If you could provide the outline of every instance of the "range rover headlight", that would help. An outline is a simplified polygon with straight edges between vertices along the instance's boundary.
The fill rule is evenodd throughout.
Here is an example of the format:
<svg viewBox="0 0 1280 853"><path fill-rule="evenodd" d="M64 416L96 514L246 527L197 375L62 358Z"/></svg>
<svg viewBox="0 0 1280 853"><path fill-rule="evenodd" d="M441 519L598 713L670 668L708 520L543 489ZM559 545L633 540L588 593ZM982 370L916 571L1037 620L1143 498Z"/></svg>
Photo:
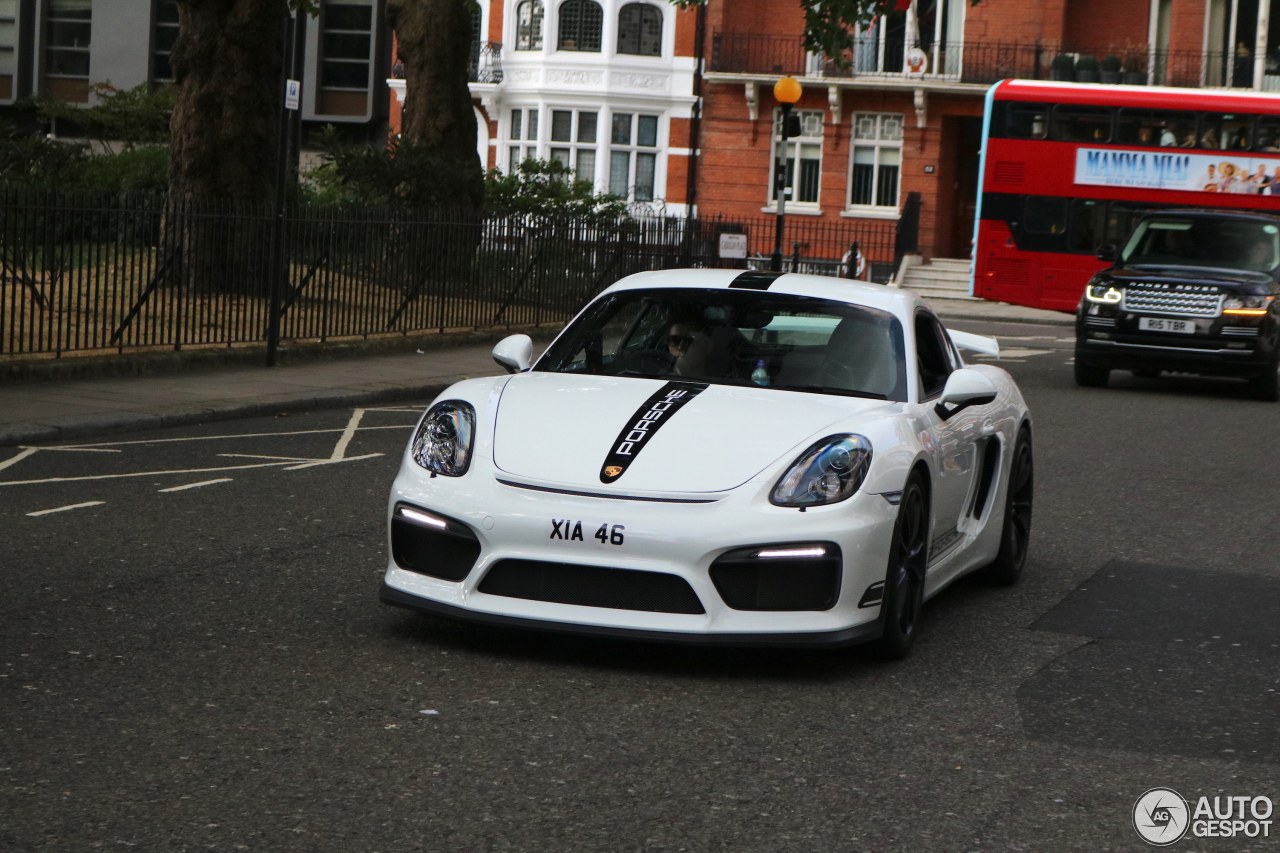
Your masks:
<svg viewBox="0 0 1280 853"><path fill-rule="evenodd" d="M475 432L475 413L471 404L458 400L447 400L436 404L429 410L419 426L411 446L411 456L418 465L435 474L453 477L463 476L469 467Z"/></svg>
<svg viewBox="0 0 1280 853"><path fill-rule="evenodd" d="M1223 313L1231 315L1252 316L1261 316L1266 314L1274 297L1269 295L1250 295L1246 296L1227 296L1223 302Z"/></svg>
<svg viewBox="0 0 1280 853"><path fill-rule="evenodd" d="M1104 283L1102 284L1090 284L1086 290L1086 297L1091 302L1109 304L1116 304L1121 302L1123 297L1122 291L1109 284Z"/></svg>
<svg viewBox="0 0 1280 853"><path fill-rule="evenodd" d="M864 480L872 458L870 441L860 435L847 434L827 437L813 444L799 456L771 491L770 500L774 505L788 507L803 507L825 505L845 500L855 492Z"/></svg>

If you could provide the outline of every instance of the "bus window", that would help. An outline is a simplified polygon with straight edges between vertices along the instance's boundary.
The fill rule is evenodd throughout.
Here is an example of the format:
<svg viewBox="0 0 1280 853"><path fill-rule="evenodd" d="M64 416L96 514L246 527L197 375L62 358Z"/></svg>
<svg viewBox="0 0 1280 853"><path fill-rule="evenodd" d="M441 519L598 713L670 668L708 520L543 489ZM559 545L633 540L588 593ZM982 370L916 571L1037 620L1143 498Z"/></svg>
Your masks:
<svg viewBox="0 0 1280 853"><path fill-rule="evenodd" d="M1257 119L1256 131L1255 150L1267 153L1280 153L1280 116L1262 116Z"/></svg>
<svg viewBox="0 0 1280 853"><path fill-rule="evenodd" d="M1007 102L1005 109L1005 131L1008 138L1043 139L1047 136L1049 107L1045 104L1018 102Z"/></svg>
<svg viewBox="0 0 1280 853"><path fill-rule="evenodd" d="M1055 140L1071 142L1102 143L1110 142L1112 137L1112 109L1104 107L1065 105L1056 105L1053 111L1053 126L1052 135Z"/></svg>
<svg viewBox="0 0 1280 853"><path fill-rule="evenodd" d="M1044 196L1028 196L1026 200L1024 222L1025 229L1031 233L1062 234L1066 226L1067 199L1058 197Z"/></svg>
<svg viewBox="0 0 1280 853"><path fill-rule="evenodd" d="M1203 149L1244 151L1250 149L1252 137L1251 129L1252 117L1235 114L1205 113L1201 116L1199 131L1199 147Z"/></svg>
<svg viewBox="0 0 1280 853"><path fill-rule="evenodd" d="M1194 147L1196 139L1196 114L1190 111L1156 110L1121 108L1118 112L1116 132L1116 141L1122 144L1168 147Z"/></svg>
<svg viewBox="0 0 1280 853"><path fill-rule="evenodd" d="M1105 241L1106 207L1105 202L1087 199L1074 199L1071 203L1071 214L1068 231L1068 247L1072 251L1093 253Z"/></svg>
<svg viewBox="0 0 1280 853"><path fill-rule="evenodd" d="M1137 206L1130 202L1111 202L1109 206L1104 238L1105 243L1123 244L1129 237L1137 221L1145 214L1166 206L1157 204Z"/></svg>

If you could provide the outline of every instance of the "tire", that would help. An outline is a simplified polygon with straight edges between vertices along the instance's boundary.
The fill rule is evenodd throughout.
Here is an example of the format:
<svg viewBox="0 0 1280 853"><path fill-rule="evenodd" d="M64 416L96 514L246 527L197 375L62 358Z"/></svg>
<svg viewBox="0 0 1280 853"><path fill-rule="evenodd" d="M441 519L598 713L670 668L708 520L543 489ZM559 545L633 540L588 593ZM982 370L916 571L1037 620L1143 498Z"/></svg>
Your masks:
<svg viewBox="0 0 1280 853"><path fill-rule="evenodd" d="M1143 370L1135 370L1131 372L1135 377L1143 379L1158 379L1161 374L1161 370L1151 369L1145 369Z"/></svg>
<svg viewBox="0 0 1280 853"><path fill-rule="evenodd" d="M895 660L907 658L918 632L923 601L925 576L927 566L929 527L929 508L921 476L917 473L910 477L904 490L893 532L893 541L886 574L884 598L881 607L883 634L872 646L872 651L881 658Z"/></svg>
<svg viewBox="0 0 1280 853"><path fill-rule="evenodd" d="M1081 364L1077 361L1074 365L1074 377L1077 385L1083 387L1106 387L1111 370Z"/></svg>
<svg viewBox="0 0 1280 853"><path fill-rule="evenodd" d="M1270 402L1280 401L1280 374L1277 370L1277 365L1273 364L1258 376L1248 380L1248 395L1253 399Z"/></svg>
<svg viewBox="0 0 1280 853"><path fill-rule="evenodd" d="M1000 546L995 559L977 573L982 580L998 585L1011 586L1019 580L1026 563L1031 527L1034 485L1034 470L1030 431L1024 426L1019 431L1013 452L1002 520Z"/></svg>

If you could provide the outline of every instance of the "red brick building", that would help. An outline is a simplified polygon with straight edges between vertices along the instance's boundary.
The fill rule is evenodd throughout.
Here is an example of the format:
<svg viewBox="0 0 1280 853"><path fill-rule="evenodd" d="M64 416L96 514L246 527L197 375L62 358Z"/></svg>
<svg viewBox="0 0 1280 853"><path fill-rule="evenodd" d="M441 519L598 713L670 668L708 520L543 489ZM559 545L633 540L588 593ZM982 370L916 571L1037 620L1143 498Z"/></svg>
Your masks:
<svg viewBox="0 0 1280 853"><path fill-rule="evenodd" d="M898 221L908 199L920 199L919 250L924 257L967 258L975 209L983 101L990 84L1009 77L1280 91L1280 8L1272 15L1273 0L980 0L901 0L895 10L852 33L841 64L804 51L802 0L713 0L696 11L680 12L664 0L479 0L473 91L480 128L477 145L488 168L505 168L527 156L562 159L604 189L658 212L739 218L774 211L770 190L778 142L772 86L784 74L801 81L800 137L789 140L790 214L819 221ZM403 81L391 81L395 97L403 93Z"/></svg>

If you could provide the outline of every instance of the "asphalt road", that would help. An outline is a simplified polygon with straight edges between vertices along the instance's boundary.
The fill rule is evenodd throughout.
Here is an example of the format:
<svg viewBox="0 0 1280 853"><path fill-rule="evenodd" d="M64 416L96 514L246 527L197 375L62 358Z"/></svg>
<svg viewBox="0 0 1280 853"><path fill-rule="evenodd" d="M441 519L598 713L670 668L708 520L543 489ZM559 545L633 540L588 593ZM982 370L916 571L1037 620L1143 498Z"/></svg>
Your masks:
<svg viewBox="0 0 1280 853"><path fill-rule="evenodd" d="M130 435L0 457L0 850L502 851L1134 851L1146 849L1129 823L1134 802L1149 787L1170 786L1184 795L1280 796L1280 573L1277 557L1280 406L1250 401L1231 382L1116 378L1111 389L1077 389L1071 381L1069 328L973 322L956 327L997 334L1034 413L1037 497L1030 561L1022 583L1009 590L962 582L927 605L925 628L909 661L885 664L853 652L720 651L557 637L452 625L379 605L376 590L386 562L382 519L388 489L415 415L411 407L321 412ZM1274 831L1268 840L1182 840L1178 851L1248 851L1280 848Z"/></svg>

